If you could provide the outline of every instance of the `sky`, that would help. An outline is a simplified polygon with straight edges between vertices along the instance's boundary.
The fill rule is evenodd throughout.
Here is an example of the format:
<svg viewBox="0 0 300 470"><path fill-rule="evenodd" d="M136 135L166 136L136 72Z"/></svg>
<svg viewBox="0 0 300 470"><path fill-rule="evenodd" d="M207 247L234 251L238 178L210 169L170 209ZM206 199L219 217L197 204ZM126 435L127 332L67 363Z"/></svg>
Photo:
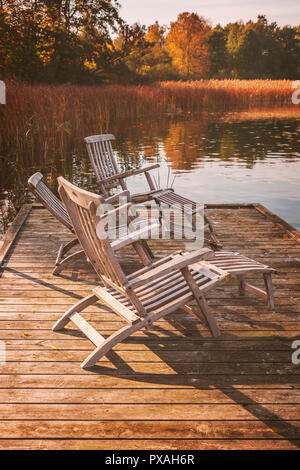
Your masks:
<svg viewBox="0 0 300 470"><path fill-rule="evenodd" d="M169 25L170 21L175 21L179 13L184 11L195 12L204 17L210 20L213 26L219 23L222 25L242 19L246 21L250 19L255 20L258 14L265 14L270 21L275 21L281 26L288 24L293 25L300 25L300 0L255 0L244 2L241 0L210 0L205 1L201 0L129 0L119 0L121 7L120 13L122 18L130 24L137 22L148 26L158 20L160 24L164 24Z"/></svg>

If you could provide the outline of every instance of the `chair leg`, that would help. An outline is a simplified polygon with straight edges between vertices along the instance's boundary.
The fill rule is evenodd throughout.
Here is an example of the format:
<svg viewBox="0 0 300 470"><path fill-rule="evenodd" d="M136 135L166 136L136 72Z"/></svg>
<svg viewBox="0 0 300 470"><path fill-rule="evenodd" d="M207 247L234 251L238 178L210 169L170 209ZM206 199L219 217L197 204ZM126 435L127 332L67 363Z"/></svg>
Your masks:
<svg viewBox="0 0 300 470"><path fill-rule="evenodd" d="M149 259L154 260L155 258L154 254L153 253L146 240L141 240L141 243L144 249L148 255L149 257Z"/></svg>
<svg viewBox="0 0 300 470"><path fill-rule="evenodd" d="M243 277L242 276L238 276L239 284L239 292L240 296L244 296L246 292L245 287L245 281Z"/></svg>
<svg viewBox="0 0 300 470"><path fill-rule="evenodd" d="M79 243L77 239L74 239L72 240L66 244L65 245L62 243L58 251L58 252L55 264L58 265L59 265L62 258L69 250L77 244Z"/></svg>
<svg viewBox="0 0 300 470"><path fill-rule="evenodd" d="M214 251L217 251L222 249L223 245L218 239L214 231L214 229L211 223L205 214L204 215L204 232L207 231L209 235L208 234L208 238L204 236L204 240L206 240L210 246ZM192 229L194 233L196 232L196 228L195 217L194 215L192 218Z"/></svg>
<svg viewBox="0 0 300 470"><path fill-rule="evenodd" d="M85 254L83 250L80 250L68 256L61 261L60 262L54 269L52 273L53 275L57 275L70 263L78 259L85 257Z"/></svg>
<svg viewBox="0 0 300 470"><path fill-rule="evenodd" d="M204 221L207 226L208 224L208 229L210 237L210 241L209 242L212 248L216 250L221 250L223 246L223 245L219 240L214 231L213 225L211 223L205 214L204 215Z"/></svg>
<svg viewBox="0 0 300 470"><path fill-rule="evenodd" d="M200 311L194 312L197 317L206 325L211 332L214 337L220 336L220 332L216 321L214 317L210 311L206 301L191 273L188 267L183 267L181 271L185 280L190 288L194 296L194 298Z"/></svg>
<svg viewBox="0 0 300 470"><path fill-rule="evenodd" d="M208 327L213 337L217 337L220 336L220 331L216 321L212 313L211 313L205 298L203 297L205 296L202 296L197 299L197 302L199 306L204 317Z"/></svg>
<svg viewBox="0 0 300 470"><path fill-rule="evenodd" d="M63 252L62 254L64 255L72 248L78 244L79 244L78 238L77 240L76 238L72 240L65 245L64 244Z"/></svg>
<svg viewBox="0 0 300 470"><path fill-rule="evenodd" d="M100 358L106 354L117 344L125 339L133 333L142 328L148 323L148 319L143 319L133 325L129 325L122 328L114 333L98 346L95 350L91 352L89 356L82 362L81 367L86 369L92 367L97 363Z"/></svg>
<svg viewBox="0 0 300 470"><path fill-rule="evenodd" d="M268 297L268 302L270 309L274 310L275 309L274 294L274 290L272 281L272 277L271 273L265 273L263 274L265 285L266 290Z"/></svg>
<svg viewBox="0 0 300 470"><path fill-rule="evenodd" d="M64 328L65 325L70 321L70 317L74 312L79 313L86 308L91 305L95 303L99 300L97 296L93 294L90 295L82 299L75 304L66 311L59 320L55 323L53 327L53 331L57 331Z"/></svg>
<svg viewBox="0 0 300 470"><path fill-rule="evenodd" d="M215 319L210 319L209 322L203 312L202 308L200 308L200 305L195 306L194 304L193 306L187 305L180 307L185 311L194 316L209 329L214 337L216 337L220 335L219 329ZM208 307L206 303L204 310L206 306L206 312L208 311ZM213 328L214 334L212 331Z"/></svg>
<svg viewBox="0 0 300 470"><path fill-rule="evenodd" d="M268 304L271 309L275 309L274 296L274 291L272 281L271 273L263 273L263 275L266 291L255 286L245 281L243 277L242 276L238 276L239 282L239 291L240 295L245 295L246 291L248 291L253 294L261 297L268 300Z"/></svg>

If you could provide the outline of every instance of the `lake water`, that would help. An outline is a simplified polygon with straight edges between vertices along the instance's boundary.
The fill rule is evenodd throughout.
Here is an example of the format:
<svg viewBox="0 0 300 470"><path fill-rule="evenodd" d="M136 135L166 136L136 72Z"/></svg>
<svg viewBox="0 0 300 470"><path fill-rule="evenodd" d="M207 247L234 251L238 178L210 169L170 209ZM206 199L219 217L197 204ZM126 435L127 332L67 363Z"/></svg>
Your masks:
<svg viewBox="0 0 300 470"><path fill-rule="evenodd" d="M160 171L154 169L152 173L157 183L162 187L172 184L178 193L203 203L242 203L259 202L296 227L300 229L300 116L270 115L247 113L242 114L214 115L207 113L200 116L182 116L175 118L169 115L159 119L149 119L136 123L123 123L109 130L117 136L114 147L122 170L139 167L158 161L161 165ZM46 174L52 188L56 190L56 176L62 174L80 186L94 190L96 186L84 146L76 155L71 152L66 156L54 155L50 162L35 165L23 163L21 171L12 165L7 165L2 171L0 199L8 198L17 206L31 198L25 189L27 178L35 171L41 171ZM129 189L136 193L148 188L144 174L127 180Z"/></svg>

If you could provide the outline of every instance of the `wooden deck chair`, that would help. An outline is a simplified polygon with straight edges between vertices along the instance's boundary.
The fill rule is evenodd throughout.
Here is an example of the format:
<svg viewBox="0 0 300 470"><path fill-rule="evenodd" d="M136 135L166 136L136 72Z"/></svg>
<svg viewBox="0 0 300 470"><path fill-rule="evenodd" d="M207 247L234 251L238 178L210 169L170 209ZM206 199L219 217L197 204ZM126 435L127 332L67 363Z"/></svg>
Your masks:
<svg viewBox="0 0 300 470"><path fill-rule="evenodd" d="M51 214L69 230L74 236L74 232L73 228L63 204L43 182L43 175L39 172L37 172L28 179L28 186L30 190ZM59 248L55 263L55 267L53 271L53 275L57 275L71 263L72 263L78 259L85 257L84 251L80 249L80 250L66 256L69 251L80 242L75 238L66 244L62 243ZM124 191L106 199L104 202L113 204L117 202L120 196L126 196L128 199L130 195L128 191ZM145 246L150 256L152 255L150 248Z"/></svg>
<svg viewBox="0 0 300 470"><path fill-rule="evenodd" d="M140 232L131 235L112 242L107 238L97 236L97 224L105 222L110 215L114 215L130 208L131 203L120 206L109 213L103 213L101 206L101 197L76 187L63 178L59 177L59 194L65 206L75 232L87 257L102 281L102 286L95 287L92 293L72 306L53 326L54 331L62 329L68 322L72 322L95 344L96 348L82 363L83 368L92 367L101 357L109 352L114 346L142 328L150 326L153 322L178 309L183 308L192 313L206 325L214 336L219 336L219 329L213 316L210 312L205 301L204 294L224 281L228 274L218 267L202 267L200 260L209 259L214 256L213 251L207 248L188 253L179 253L168 256L154 263L150 260L140 241ZM98 332L81 316L79 312L98 301L107 305L128 324L107 338ZM116 251L122 247L131 244L139 247L145 267L130 275L126 276L116 256ZM191 301L195 302L196 306L190 306Z"/></svg>
<svg viewBox="0 0 300 470"><path fill-rule="evenodd" d="M44 176L39 172L37 172L28 179L28 186L31 191L50 213L70 231L74 235L73 228L65 209L62 203L45 184L42 180ZM77 238L75 238L66 244L62 243L59 248L55 264L55 268L52 273L56 275L62 271L67 265L79 258L83 258L84 254L83 250L79 250L72 254L64 257L69 251L71 249L78 244Z"/></svg>
<svg viewBox="0 0 300 470"><path fill-rule="evenodd" d="M146 192L137 194L131 194L131 201L137 203L153 200L160 206L165 205L182 211L188 208L192 218L198 210L198 204L194 201L188 199L174 192L173 188L160 189L156 189L153 180L149 171L159 167L159 164L154 164L144 168L120 172L115 159L112 147L112 141L116 138L111 134L105 134L86 137L85 140L89 157L101 192L105 198L109 195L110 190L120 186L123 190L127 189L125 179L131 176L143 173L145 174L150 190ZM204 228L206 233L208 233L208 242L213 249L221 249L222 245L215 233L212 225L204 213Z"/></svg>
<svg viewBox="0 0 300 470"><path fill-rule="evenodd" d="M248 291L261 297L267 300L269 307L275 309L274 300L274 295L272 281L272 274L277 272L276 270L236 252L221 251L215 253L214 265L228 272L230 275L235 276L239 279L239 286L240 294L243 295ZM68 216L62 203L49 189L42 181L43 175L40 173L35 173L28 181L28 185L31 190L49 211L74 234L72 226ZM65 245L63 243L59 249L53 274L57 275L70 263L85 256L84 251L80 250L64 258L63 257L70 249L79 242L76 238ZM265 291L251 284L245 280L246 275L254 273L263 275L264 282L266 289ZM152 252L145 239L139 242L143 246L143 250L147 252L148 259L155 260ZM115 203L118 198L123 195L128 197L129 191L123 191L123 192L105 200L105 202L110 202ZM143 261L142 252L136 251Z"/></svg>

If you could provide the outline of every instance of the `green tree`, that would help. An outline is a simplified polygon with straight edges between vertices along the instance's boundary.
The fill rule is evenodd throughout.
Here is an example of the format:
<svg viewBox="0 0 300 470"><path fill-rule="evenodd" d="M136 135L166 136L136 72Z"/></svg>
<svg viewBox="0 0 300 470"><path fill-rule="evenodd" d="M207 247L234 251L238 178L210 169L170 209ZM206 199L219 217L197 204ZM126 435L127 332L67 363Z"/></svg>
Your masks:
<svg viewBox="0 0 300 470"><path fill-rule="evenodd" d="M225 78L228 74L228 53L226 48L227 38L227 34L225 29L221 25L217 25L216 27L212 29L209 35L208 41L210 56L210 76L216 78Z"/></svg>
<svg viewBox="0 0 300 470"><path fill-rule="evenodd" d="M280 59L280 64L277 76L283 78L298 79L300 72L300 27L296 27L284 26L283 28L279 28L276 32L276 36L281 48Z"/></svg>
<svg viewBox="0 0 300 470"><path fill-rule="evenodd" d="M282 55L282 46L278 38L278 27L276 23L269 24L265 16L260 15L255 23L250 21L245 25L242 23L235 23L230 25L226 47L230 58L229 61L232 71L232 75L241 78L251 79L256 78L280 78L282 75L281 67Z"/></svg>

